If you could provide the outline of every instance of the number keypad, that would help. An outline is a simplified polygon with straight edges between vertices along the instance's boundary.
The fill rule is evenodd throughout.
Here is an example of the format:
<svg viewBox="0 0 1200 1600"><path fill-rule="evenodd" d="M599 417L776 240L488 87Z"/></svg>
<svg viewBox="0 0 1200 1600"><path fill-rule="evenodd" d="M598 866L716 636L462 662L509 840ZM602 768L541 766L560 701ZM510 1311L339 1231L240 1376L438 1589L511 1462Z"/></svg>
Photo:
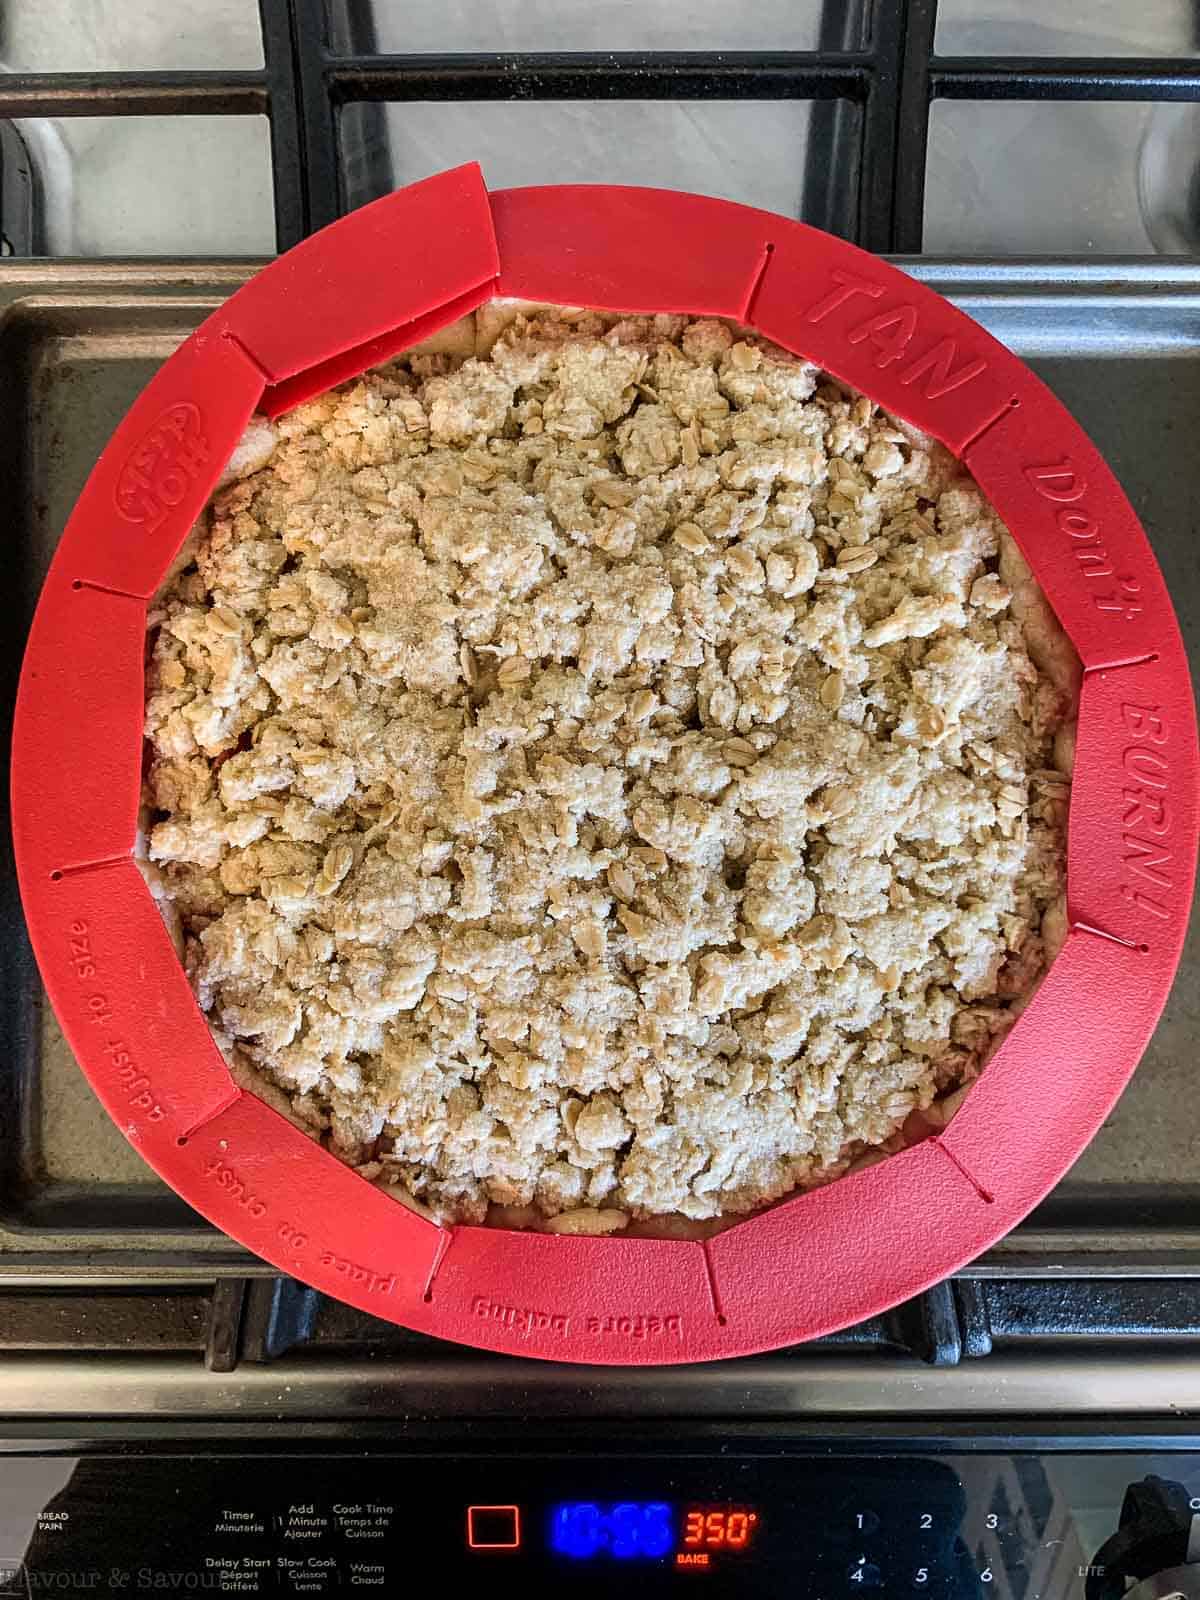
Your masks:
<svg viewBox="0 0 1200 1600"><path fill-rule="evenodd" d="M851 1596L872 1591L951 1600L975 1591L981 1581L980 1566L966 1541L967 1497L959 1476L945 1464L927 1461L916 1464L874 1461L864 1475L861 1492L845 1498L830 1519L828 1552L817 1560L821 1592ZM976 1588L965 1585L969 1576Z"/></svg>

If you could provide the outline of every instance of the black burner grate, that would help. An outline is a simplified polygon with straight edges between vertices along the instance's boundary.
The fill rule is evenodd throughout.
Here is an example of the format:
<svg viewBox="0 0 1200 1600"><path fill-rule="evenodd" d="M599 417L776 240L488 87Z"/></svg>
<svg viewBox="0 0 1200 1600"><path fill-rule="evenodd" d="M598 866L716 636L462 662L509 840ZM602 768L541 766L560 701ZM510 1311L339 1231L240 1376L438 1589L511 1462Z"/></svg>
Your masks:
<svg viewBox="0 0 1200 1600"><path fill-rule="evenodd" d="M503 1359L452 1345L373 1318L286 1277L225 1277L188 1283L159 1281L150 1273L144 1281L96 1276L26 1286L15 1280L0 1288L0 1356L6 1361L38 1353L63 1357L105 1351L129 1356L186 1353L216 1374L297 1358L345 1362L413 1362L433 1365L458 1358L489 1366L503 1365ZM1094 1359L1126 1353L1137 1359L1200 1355L1200 1278L1033 1278L1016 1275L1002 1279L955 1279L863 1323L781 1353L801 1368L835 1357L886 1362L894 1373L924 1363L941 1369L984 1358L1076 1357Z"/></svg>
<svg viewBox="0 0 1200 1600"><path fill-rule="evenodd" d="M266 115L270 123L277 244L281 250L342 214L362 197L355 175L356 156L338 122L342 108L410 101L693 100L792 99L835 102L839 110L809 143L800 207L807 221L839 227L870 250L905 253L921 251L930 104L936 97L976 100L1200 101L1200 60L1179 58L939 57L933 52L938 0L876 0L863 6L827 0L819 47L812 51L382 54L376 50L369 7L356 1L260 0L265 66L257 71L184 71L8 75L0 80L0 118L157 114ZM387 185L381 140L367 140L375 192ZM843 227L836 197L850 183L858 194L849 225Z"/></svg>

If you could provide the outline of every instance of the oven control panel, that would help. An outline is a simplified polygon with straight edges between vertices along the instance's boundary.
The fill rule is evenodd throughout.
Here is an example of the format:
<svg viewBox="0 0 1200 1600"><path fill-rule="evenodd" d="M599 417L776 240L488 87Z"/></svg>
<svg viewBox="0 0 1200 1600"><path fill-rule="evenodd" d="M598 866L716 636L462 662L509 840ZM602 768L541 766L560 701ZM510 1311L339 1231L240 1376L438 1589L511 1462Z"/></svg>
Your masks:
<svg viewBox="0 0 1200 1600"><path fill-rule="evenodd" d="M433 1575L448 1584L460 1579L478 1593L613 1595L625 1583L638 1595L798 1595L810 1600L906 1596L961 1600L1117 1600L1164 1569L1180 1569L1175 1593L1200 1596L1200 1454L1085 1452L850 1455L794 1447L739 1453L712 1447L683 1457L649 1450L633 1455L298 1454L7 1454L0 1457L0 1597L56 1592L287 1595L396 1594Z"/></svg>

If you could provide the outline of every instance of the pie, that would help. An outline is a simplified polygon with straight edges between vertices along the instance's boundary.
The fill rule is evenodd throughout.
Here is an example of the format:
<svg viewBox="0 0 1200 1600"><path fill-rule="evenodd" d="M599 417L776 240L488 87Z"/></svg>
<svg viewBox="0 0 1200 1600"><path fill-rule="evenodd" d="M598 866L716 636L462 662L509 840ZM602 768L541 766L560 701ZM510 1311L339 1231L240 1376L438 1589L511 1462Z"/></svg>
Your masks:
<svg viewBox="0 0 1200 1600"><path fill-rule="evenodd" d="M1027 1001L1065 934L1064 858L1079 662L1008 533L971 478L944 448L798 358L726 322L493 304L431 342L268 423L257 417L151 610L143 869L174 933L196 995L234 1075L370 1179L441 1220L529 1226L556 1232L704 1232L894 1150L944 1120Z"/></svg>

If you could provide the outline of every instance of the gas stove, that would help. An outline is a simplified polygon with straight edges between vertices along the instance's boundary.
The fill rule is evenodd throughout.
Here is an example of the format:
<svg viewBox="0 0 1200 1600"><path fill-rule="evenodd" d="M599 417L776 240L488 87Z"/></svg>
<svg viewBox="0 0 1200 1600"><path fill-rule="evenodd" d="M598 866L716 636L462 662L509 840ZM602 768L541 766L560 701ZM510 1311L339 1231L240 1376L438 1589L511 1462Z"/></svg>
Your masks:
<svg viewBox="0 0 1200 1600"><path fill-rule="evenodd" d="M0 1595L74 1586L322 1594L434 1569L499 1586L604 1592L623 1568L656 1593L707 1579L726 1593L983 1595L1027 1600L1200 1592L1200 1099L1193 1087L1200 954L1193 936L1163 1021L1132 1086L1083 1160L1027 1222L966 1272L879 1319L802 1347L721 1365L669 1369L569 1368L465 1350L386 1325L279 1276L212 1230L145 1169L92 1099L41 994L7 857L0 886L0 1023L9 1047L0 1112ZM1032 26L1021 7L909 0L859 9L753 0L737 8L660 6L636 21L614 7L488 6L319 6L315 0L211 0L169 38L125 1L81 37L78 8L39 0L6 15L0 87L0 387L8 422L0 437L14 604L0 651L6 711L41 579L70 506L112 427L156 365L253 269L243 258L285 246L394 184L479 153L493 184L590 177L697 188L790 212L886 253L969 310L1040 372L1093 434L1136 502L1169 582L1193 660L1200 660L1200 581L1192 535L1200 482L1189 426L1200 404L1200 262L1155 250L1196 250L1192 197L1200 81L1192 7L1095 8L1087 26L1063 0ZM228 200L194 197L207 158Z"/></svg>

